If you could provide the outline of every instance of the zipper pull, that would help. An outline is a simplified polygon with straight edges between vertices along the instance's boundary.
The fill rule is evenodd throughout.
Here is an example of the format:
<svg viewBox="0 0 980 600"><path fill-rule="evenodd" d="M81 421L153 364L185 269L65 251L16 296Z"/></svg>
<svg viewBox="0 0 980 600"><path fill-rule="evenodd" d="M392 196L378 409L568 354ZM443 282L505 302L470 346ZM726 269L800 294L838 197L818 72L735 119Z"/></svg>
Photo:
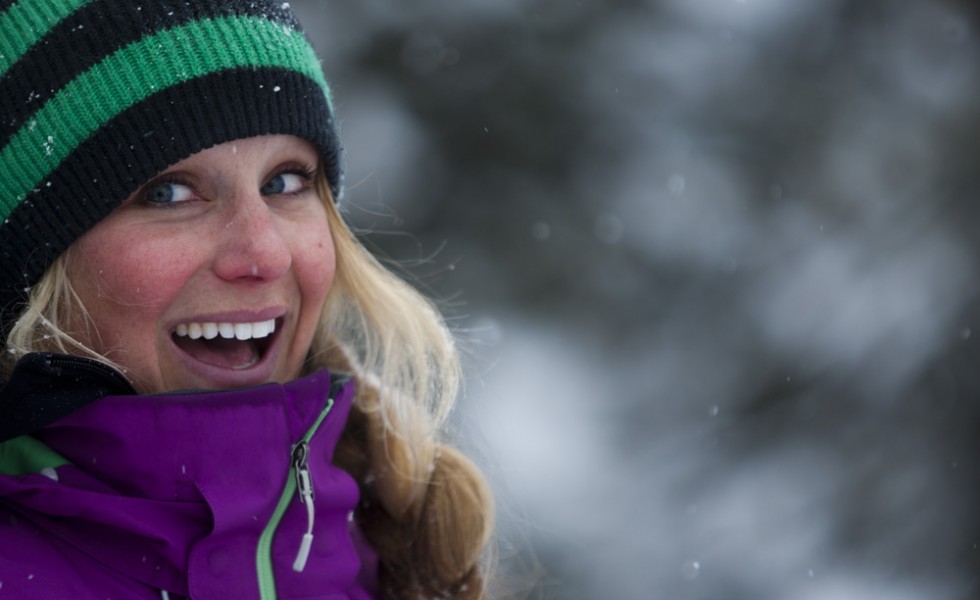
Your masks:
<svg viewBox="0 0 980 600"><path fill-rule="evenodd" d="M293 566L294 572L302 572L305 568L310 552L313 539L314 513L313 501L314 495L308 464L309 450L309 443L302 440L293 450L293 466L295 473L299 498L300 502L306 506L307 514L307 531L303 536L301 544Z"/></svg>

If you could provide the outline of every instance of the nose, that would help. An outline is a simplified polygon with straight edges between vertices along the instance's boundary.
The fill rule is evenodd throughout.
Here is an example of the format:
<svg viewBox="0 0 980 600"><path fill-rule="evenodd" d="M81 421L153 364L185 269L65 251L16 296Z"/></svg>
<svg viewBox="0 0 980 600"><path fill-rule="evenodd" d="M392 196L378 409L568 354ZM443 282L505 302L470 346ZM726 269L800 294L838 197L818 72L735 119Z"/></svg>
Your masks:
<svg viewBox="0 0 980 600"><path fill-rule="evenodd" d="M274 280L281 276L290 268L292 257L290 249L275 216L260 194L238 195L228 202L225 220L220 233L220 242L214 261L214 270L218 277L229 281L238 280Z"/></svg>

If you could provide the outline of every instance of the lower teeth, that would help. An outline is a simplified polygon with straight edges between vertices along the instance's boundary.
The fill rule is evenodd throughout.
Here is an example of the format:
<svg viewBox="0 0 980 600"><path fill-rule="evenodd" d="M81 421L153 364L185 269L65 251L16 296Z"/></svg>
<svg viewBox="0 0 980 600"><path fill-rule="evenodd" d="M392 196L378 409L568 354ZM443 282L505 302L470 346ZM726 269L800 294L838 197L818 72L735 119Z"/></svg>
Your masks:
<svg viewBox="0 0 980 600"><path fill-rule="evenodd" d="M251 367L258 363L259 359L256 355L250 362L239 365L236 365L231 368L234 370L243 370Z"/></svg>

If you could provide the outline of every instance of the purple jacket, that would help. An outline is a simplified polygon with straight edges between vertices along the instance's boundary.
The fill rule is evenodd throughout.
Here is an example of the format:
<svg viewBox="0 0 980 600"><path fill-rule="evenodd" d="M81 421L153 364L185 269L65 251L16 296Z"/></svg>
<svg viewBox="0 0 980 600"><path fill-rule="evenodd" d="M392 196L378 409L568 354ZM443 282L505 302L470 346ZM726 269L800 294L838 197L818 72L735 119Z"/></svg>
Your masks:
<svg viewBox="0 0 980 600"><path fill-rule="evenodd" d="M359 496L355 480L331 464L334 448L345 424L353 397L353 383L321 371L284 385L272 384L235 391L107 396L85 405L29 436L25 434L0 444L0 599L150 599L191 597L196 600L301 599L366 600L372 597L377 560L358 536L351 518ZM308 541L308 559L302 564L304 540Z"/></svg>

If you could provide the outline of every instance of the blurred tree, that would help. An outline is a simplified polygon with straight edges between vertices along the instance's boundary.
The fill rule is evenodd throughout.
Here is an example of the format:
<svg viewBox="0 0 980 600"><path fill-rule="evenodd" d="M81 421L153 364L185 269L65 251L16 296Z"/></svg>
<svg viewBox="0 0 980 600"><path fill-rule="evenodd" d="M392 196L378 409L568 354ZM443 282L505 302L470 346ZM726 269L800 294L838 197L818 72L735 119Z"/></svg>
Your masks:
<svg viewBox="0 0 980 600"><path fill-rule="evenodd" d="M518 490L533 522L528 533L564 599L607 597L964 599L978 597L978 486L980 246L975 150L980 134L980 16L974 2L854 0L791 3L772 0L511 0L399 5L373 0L345 4L300 0L293 3L328 63L349 154L347 209L379 251L408 263L410 272L445 299L462 332L490 320L498 332L486 354L504 356L474 414L504 419L521 457L561 473L575 455L570 487L539 473ZM553 389L561 403L528 391Z"/></svg>

